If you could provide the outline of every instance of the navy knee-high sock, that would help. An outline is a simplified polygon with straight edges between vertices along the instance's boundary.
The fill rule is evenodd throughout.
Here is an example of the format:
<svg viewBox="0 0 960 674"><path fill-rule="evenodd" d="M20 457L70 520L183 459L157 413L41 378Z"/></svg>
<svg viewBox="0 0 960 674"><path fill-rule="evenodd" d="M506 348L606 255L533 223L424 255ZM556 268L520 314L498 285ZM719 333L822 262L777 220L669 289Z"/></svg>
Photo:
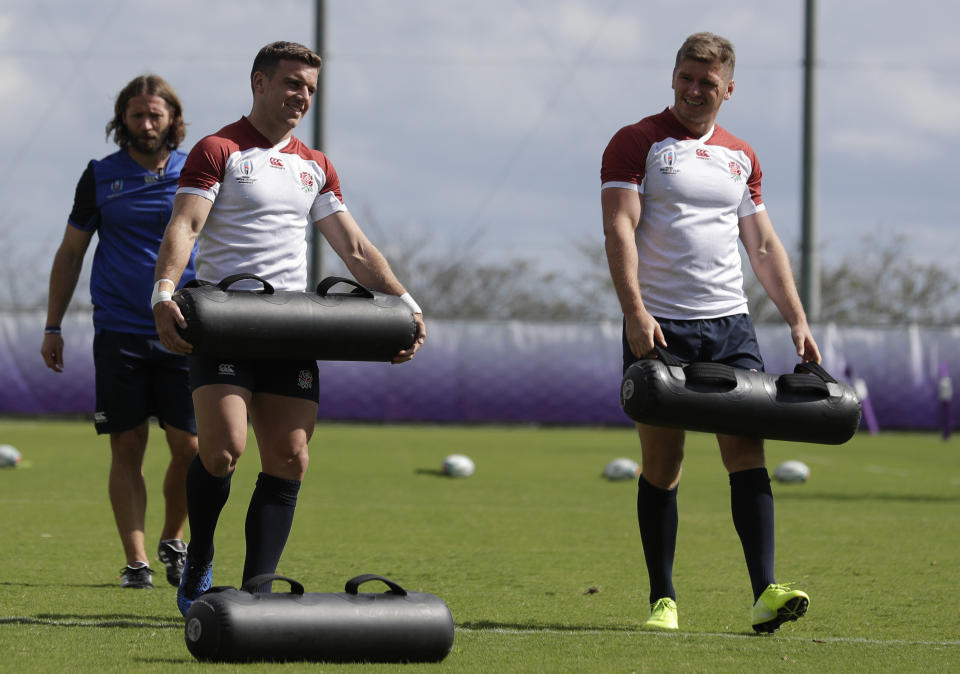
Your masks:
<svg viewBox="0 0 960 674"><path fill-rule="evenodd" d="M188 558L196 563L204 563L214 558L214 535L219 516L228 499L233 471L223 477L214 476L207 471L197 455L190 466L186 478L186 493L191 537L188 547Z"/></svg>
<svg viewBox="0 0 960 674"><path fill-rule="evenodd" d="M641 475L638 482L637 515L650 586L649 600L651 604L664 597L669 597L675 600L676 596L672 581L672 573L675 554L678 525L677 488L669 489L661 489L651 484Z"/></svg>
<svg viewBox="0 0 960 674"><path fill-rule="evenodd" d="M243 573L243 582L258 575L275 572L291 529L301 482L273 476L260 472L249 506L245 523L246 543L246 555ZM271 583L264 583L255 591L270 592Z"/></svg>
<svg viewBox="0 0 960 674"><path fill-rule="evenodd" d="M774 528L774 505L769 476L765 467L730 473L731 499L731 508L734 525L741 541L754 594L755 602L770 583L774 583L775 533Z"/></svg>

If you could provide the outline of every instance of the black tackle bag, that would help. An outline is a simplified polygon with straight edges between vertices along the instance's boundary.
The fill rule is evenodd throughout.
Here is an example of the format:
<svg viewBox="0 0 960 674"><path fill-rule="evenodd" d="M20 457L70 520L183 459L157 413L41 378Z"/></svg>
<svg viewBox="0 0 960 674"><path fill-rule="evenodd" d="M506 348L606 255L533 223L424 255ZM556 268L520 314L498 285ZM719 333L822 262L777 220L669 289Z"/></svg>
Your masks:
<svg viewBox="0 0 960 674"><path fill-rule="evenodd" d="M837 381L819 365L813 362L797 364L794 373L780 375L743 369L715 363L683 363L664 350L657 348L659 358L639 360L628 367L621 384L621 406L628 417L637 422L680 429L782 440L839 445L853 437L860 423L861 403L852 386Z"/></svg>
<svg viewBox="0 0 960 674"><path fill-rule="evenodd" d="M315 292L276 291L267 281L253 274L242 273L230 276L215 284L198 280L190 281L172 296L188 324L185 329L178 329L182 337L193 346L195 354L221 358L270 358L354 361L390 361L400 351L413 345L416 329L412 311L398 297L372 291L349 279L331 276L320 282ZM259 281L263 287L258 291L230 290L231 285L242 280ZM329 290L338 283L348 284L354 287L349 293L333 293Z"/></svg>
<svg viewBox="0 0 960 674"><path fill-rule="evenodd" d="M271 661L360 662L440 662L450 653L454 639L454 623L450 610L440 598L430 594L408 591L393 581L375 574L365 574L349 579L343 593L305 593L303 585L292 579L273 574L268 574L249 579L240 590L230 587L215 587L195 600L186 616L185 639L189 651L200 661L233 662ZM272 580L289 582L289 593L252 592L261 584ZM389 589L382 593L359 593L359 585L372 580L384 581Z"/></svg>

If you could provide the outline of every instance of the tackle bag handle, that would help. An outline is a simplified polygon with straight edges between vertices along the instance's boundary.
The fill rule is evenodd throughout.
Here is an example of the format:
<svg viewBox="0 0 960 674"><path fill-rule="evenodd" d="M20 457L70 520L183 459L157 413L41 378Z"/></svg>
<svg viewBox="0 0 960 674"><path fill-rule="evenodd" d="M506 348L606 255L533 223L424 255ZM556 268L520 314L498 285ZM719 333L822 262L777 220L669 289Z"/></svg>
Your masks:
<svg viewBox="0 0 960 674"><path fill-rule="evenodd" d="M654 349L659 359L667 366L681 367L688 382L694 383L717 384L736 386L738 382L734 368L723 364L704 362L685 363L659 345L655 345Z"/></svg>
<svg viewBox="0 0 960 674"><path fill-rule="evenodd" d="M347 581L345 585L345 593L352 595L357 595L359 586L363 583L373 580L379 580L388 585L391 593L402 596L407 596L407 591L395 582L383 576L376 574L361 574Z"/></svg>
<svg viewBox="0 0 960 674"><path fill-rule="evenodd" d="M246 592L253 593L256 588L264 583L278 580L290 583L290 594L299 595L304 595L304 587L300 582L288 577L276 574L262 574L253 577L247 580L240 589Z"/></svg>
<svg viewBox="0 0 960 674"><path fill-rule="evenodd" d="M322 297L326 297L330 289L335 285L339 283L345 283L354 287L350 294L354 295L358 295L368 299L374 298L373 292L351 279L342 277L331 276L324 279L317 285L316 293Z"/></svg>
<svg viewBox="0 0 960 674"><path fill-rule="evenodd" d="M812 361L798 363L794 369L794 373L801 373L805 371L817 376L825 382L830 383L839 383L819 364Z"/></svg>
<svg viewBox="0 0 960 674"><path fill-rule="evenodd" d="M783 374L778 378L777 383L783 390L793 392L814 392L829 395L828 383L837 383L835 379L821 366L817 363L811 361L796 364L793 374Z"/></svg>
<svg viewBox="0 0 960 674"><path fill-rule="evenodd" d="M225 291L234 283L243 280L254 280L262 283L263 287L261 294L274 294L274 288L270 283L261 277L251 273L243 273L231 274L216 284L219 289Z"/></svg>
<svg viewBox="0 0 960 674"><path fill-rule="evenodd" d="M683 367L687 364L682 361L659 345L655 344L654 349L659 359L664 362L667 366Z"/></svg>

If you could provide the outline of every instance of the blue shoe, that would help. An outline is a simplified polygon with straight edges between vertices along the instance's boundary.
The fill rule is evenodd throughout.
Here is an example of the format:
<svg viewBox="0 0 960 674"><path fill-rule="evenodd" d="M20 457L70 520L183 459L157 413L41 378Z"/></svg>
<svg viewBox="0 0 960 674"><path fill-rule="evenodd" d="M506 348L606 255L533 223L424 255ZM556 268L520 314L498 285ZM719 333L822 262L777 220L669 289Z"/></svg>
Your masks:
<svg viewBox="0 0 960 674"><path fill-rule="evenodd" d="M213 559L207 562L194 567L188 556L185 561L183 570L177 592L177 604L181 614L185 617L194 601L212 587L212 577Z"/></svg>

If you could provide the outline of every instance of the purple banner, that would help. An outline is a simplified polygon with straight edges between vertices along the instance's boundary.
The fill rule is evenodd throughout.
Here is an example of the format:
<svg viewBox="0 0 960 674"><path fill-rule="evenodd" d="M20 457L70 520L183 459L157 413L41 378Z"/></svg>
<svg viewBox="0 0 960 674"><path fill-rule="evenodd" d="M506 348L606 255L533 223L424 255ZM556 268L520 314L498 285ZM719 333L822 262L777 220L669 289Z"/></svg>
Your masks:
<svg viewBox="0 0 960 674"><path fill-rule="evenodd" d="M619 406L618 394L621 371L620 323L481 322L429 320L427 344L412 362L396 366L382 363L320 362L321 403L318 417L325 420L629 425ZM945 400L943 392L951 390L948 373L960 373L960 327L939 328L912 326L877 328L828 326L814 328L827 370L840 380L847 375L862 393L866 391L877 429L943 429L944 419L960 418L956 396ZM0 390L0 414L92 414L94 409L94 373L92 359L92 323L89 313L70 313L64 321L65 372L57 374L45 367L39 354L44 316L39 313L0 313L0 361L5 385ZM757 326L759 340L769 373L790 372L797 361L785 325Z"/></svg>

